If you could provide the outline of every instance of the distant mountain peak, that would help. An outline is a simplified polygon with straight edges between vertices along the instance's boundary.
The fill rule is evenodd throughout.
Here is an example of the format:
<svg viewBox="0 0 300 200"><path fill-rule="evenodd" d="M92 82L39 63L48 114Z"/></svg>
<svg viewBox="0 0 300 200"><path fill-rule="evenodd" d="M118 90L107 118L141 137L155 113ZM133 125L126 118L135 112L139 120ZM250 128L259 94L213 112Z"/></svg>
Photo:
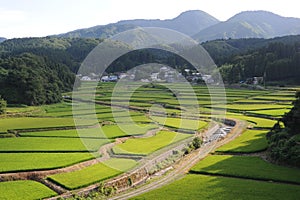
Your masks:
<svg viewBox="0 0 300 200"><path fill-rule="evenodd" d="M208 15L206 16L211 15L205 12L206 11L198 10L188 10L186 11L185 11L180 14L176 17L173 19L179 18L185 16L196 16L194 15L198 16L196 15L200 16L199 15L203 16L204 15ZM220 21L218 20L217 19L213 17L215 20Z"/></svg>
<svg viewBox="0 0 300 200"><path fill-rule="evenodd" d="M182 13L178 16L172 19L161 20L159 19L142 19L126 20L122 20L116 23L112 23L107 25L95 26L90 28L75 30L58 36L62 37L108 37L113 35L119 32L138 27L156 27L167 28L172 29L191 36L206 28L215 24L219 23L219 20L215 18L207 13L203 11L197 10L190 10Z"/></svg>
<svg viewBox="0 0 300 200"><path fill-rule="evenodd" d="M257 10L255 11L244 11L237 14L227 20L227 21L216 24L201 31L198 34L194 35L194 38L200 41L207 41L217 39L226 39L231 38L235 39L240 38L269 38L287 35L293 35L300 34L300 19L296 18L284 17L273 13L268 11Z"/></svg>
<svg viewBox="0 0 300 200"><path fill-rule="evenodd" d="M232 21L249 20L253 21L254 20L263 20L267 18L287 18L276 14L269 11L259 10L253 10L251 11L243 11L235 15L227 20L228 21Z"/></svg>

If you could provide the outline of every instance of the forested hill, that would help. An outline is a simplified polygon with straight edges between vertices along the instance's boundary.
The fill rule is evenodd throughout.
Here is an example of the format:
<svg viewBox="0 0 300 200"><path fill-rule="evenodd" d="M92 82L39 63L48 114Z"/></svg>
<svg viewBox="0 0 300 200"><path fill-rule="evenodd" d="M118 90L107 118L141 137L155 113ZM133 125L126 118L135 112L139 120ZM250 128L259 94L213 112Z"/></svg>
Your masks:
<svg viewBox="0 0 300 200"><path fill-rule="evenodd" d="M210 55L214 60L216 64L220 66L221 65L229 61L232 57L236 55L240 55L244 54L248 52L254 51L258 49L268 45L272 43L282 43L286 45L292 45L296 43L300 42L300 35L291 35L289 36L277 37L269 39L257 38L235 39L220 39L204 42L200 44L208 51Z"/></svg>
<svg viewBox="0 0 300 200"><path fill-rule="evenodd" d="M36 105L59 102L62 97L61 93L67 91L71 91L74 83L76 70L79 68L80 64L87 55L101 40L95 39L86 39L50 38L29 38L6 40L0 44L0 86L1 84L0 95L9 103L14 103L32 105Z"/></svg>
<svg viewBox="0 0 300 200"><path fill-rule="evenodd" d="M267 83L288 84L300 84L300 36L287 36L271 39L247 39L225 40L219 40L203 43L203 47L208 51L218 66L224 81L228 83L237 83L241 81L245 81L250 78L257 77L261 77L265 76Z"/></svg>

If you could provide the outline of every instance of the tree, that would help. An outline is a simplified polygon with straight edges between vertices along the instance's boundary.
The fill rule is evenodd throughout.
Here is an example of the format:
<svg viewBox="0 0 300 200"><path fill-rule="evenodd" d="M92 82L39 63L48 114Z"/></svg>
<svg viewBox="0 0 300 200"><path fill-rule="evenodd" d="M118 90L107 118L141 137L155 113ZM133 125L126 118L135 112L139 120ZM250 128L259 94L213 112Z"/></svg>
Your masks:
<svg viewBox="0 0 300 200"><path fill-rule="evenodd" d="M201 147L203 141L202 141L200 137L195 137L192 142L192 146L193 145L195 149L197 149Z"/></svg>
<svg viewBox="0 0 300 200"><path fill-rule="evenodd" d="M6 112L6 108L7 104L5 100L3 98L2 99L0 95L0 114L4 114Z"/></svg>

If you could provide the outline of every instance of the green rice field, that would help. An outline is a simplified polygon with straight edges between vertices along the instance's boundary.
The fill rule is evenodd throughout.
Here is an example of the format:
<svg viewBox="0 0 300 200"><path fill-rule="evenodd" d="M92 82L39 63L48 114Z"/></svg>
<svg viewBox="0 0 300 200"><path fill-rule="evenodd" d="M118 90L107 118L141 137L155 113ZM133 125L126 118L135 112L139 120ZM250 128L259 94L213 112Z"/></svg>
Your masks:
<svg viewBox="0 0 300 200"><path fill-rule="evenodd" d="M68 166L87 160L93 159L95 157L89 153L0 153L0 173L6 172L29 171L47 169L53 169Z"/></svg>
<svg viewBox="0 0 300 200"><path fill-rule="evenodd" d="M246 130L238 137L234 140L224 145L216 150L218 152L239 152L248 153L260 151L265 150L268 146L266 138L267 131L257 130Z"/></svg>
<svg viewBox="0 0 300 200"><path fill-rule="evenodd" d="M191 170L192 173L223 175L233 177L238 177L254 179L270 181L281 181L295 183L300 183L300 170L292 168L284 167L269 163L258 157L250 156L243 156L221 155L210 155L203 160L196 164Z"/></svg>
<svg viewBox="0 0 300 200"><path fill-rule="evenodd" d="M130 154L147 155L151 153L168 145L187 138L192 136L191 134L187 134L179 133L168 131L160 131L154 136L146 138L128 139L125 143L119 144L114 147L113 148L113 152L116 154Z"/></svg>
<svg viewBox="0 0 300 200"><path fill-rule="evenodd" d="M24 200L43 199L49 197L56 196L57 194L53 191L48 188L44 185L40 183L33 181L28 180L22 181L24 180L20 181L16 181L0 182L0 199L7 200Z"/></svg>
<svg viewBox="0 0 300 200"><path fill-rule="evenodd" d="M247 200L245 199L267 200L282 199L297 200L300 195L300 186L296 185L280 184L268 182L264 182L252 180L246 180L237 178L209 176L203 175L189 174L183 178L160 188L135 197L131 198L131 200L177 200L180 196L180 200L202 199L222 200L227 199L240 199Z"/></svg>
<svg viewBox="0 0 300 200"><path fill-rule="evenodd" d="M210 199L214 200L233 199L256 199L260 200L277 199L299 199L300 193L300 169L285 167L269 163L261 158L247 155L251 152L258 156L267 149L268 145L266 135L280 117L291 109L291 103L294 99L295 90L273 88L269 90L254 90L226 88L224 93L223 88L211 87L209 92L208 87L197 85L187 87L179 83L165 83L139 86L130 97L126 89L116 96L111 95L116 83L102 83L98 85L95 98L95 104L90 105L88 99L94 83L84 82L76 93L83 99L72 102L69 98L58 104L36 106L10 105L7 110L7 116L0 116L0 173L5 173L47 170L67 167L102 156L98 151L105 144L116 142L116 146L108 147L107 152L111 157L102 162L68 172L49 175L45 179L70 191L112 178L139 166L139 158L148 159L163 151L165 147L176 145L208 127L211 121L219 117L224 117L242 120L246 121L248 126L236 139L216 149L213 155L208 156L193 166L187 175L167 185L130 199L161 199L165 200L178 199ZM26 180L22 181L15 181L3 180L7 182L0 182L0 199L42 199L57 195L53 190L38 182ZM151 113L152 105L159 106L159 111L165 112L166 116ZM115 105L108 106L112 98ZM124 106L129 104L130 108L127 112ZM124 88L135 87L134 83ZM223 101L225 94L227 101L226 105ZM299 134L294 136L300 142ZM66 94L68 96L72 96L71 92ZM72 106L77 109L72 111ZM172 91L171 87L177 89Z"/></svg>
<svg viewBox="0 0 300 200"><path fill-rule="evenodd" d="M48 176L48 180L49 179L68 189L73 189L86 186L112 177L118 175L127 170L133 167L137 164L136 161L128 159L111 159L109 160L102 162L104 163L99 163L76 171L58 174Z"/></svg>

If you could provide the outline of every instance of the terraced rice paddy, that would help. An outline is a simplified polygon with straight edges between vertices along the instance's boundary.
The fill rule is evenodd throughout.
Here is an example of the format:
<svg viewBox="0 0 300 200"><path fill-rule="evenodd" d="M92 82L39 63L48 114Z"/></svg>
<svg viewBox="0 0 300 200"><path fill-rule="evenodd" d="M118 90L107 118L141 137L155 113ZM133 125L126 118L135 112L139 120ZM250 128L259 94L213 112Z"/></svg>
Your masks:
<svg viewBox="0 0 300 200"><path fill-rule="evenodd" d="M53 169L61 167L70 166L77 163L87 160L93 159L95 157L89 153L46 153L0 153L0 173L7 172L28 171L49 169Z"/></svg>
<svg viewBox="0 0 300 200"><path fill-rule="evenodd" d="M41 199L57 195L57 194L42 184L34 181L29 181L25 180L27 181L16 181L0 182L0 199L5 199L22 200L26 200Z"/></svg>
<svg viewBox="0 0 300 200"><path fill-rule="evenodd" d="M266 149L268 145L267 142L266 137L267 131L257 130L247 130L244 132L238 137L234 140L224 145L216 150L218 152L241 152L248 153L261 151Z"/></svg>
<svg viewBox="0 0 300 200"><path fill-rule="evenodd" d="M179 196L181 200L202 199L222 200L227 199L252 199L263 200L286 199L295 200L299 198L300 192L300 186L296 185L280 184L276 184L268 182L264 182L252 180L243 180L236 178L220 177L201 175L190 174L183 178L168 185L144 194L131 198L133 200L149 200L156 199L173 200L177 200Z"/></svg>
<svg viewBox="0 0 300 200"><path fill-rule="evenodd" d="M267 162L258 157L226 155L229 153L234 154L252 153L264 151L267 147L266 134L283 114L291 109L291 102L294 98L294 91L284 90L257 90L225 89L227 100L227 106L223 101L224 92L219 88L213 88L209 91L205 86L193 86L193 90L176 83L176 91L169 90L170 84L165 82L160 85L147 85L140 87L129 97L126 90L114 99L114 107L109 106L115 83L101 83L96 92L96 103L93 108L86 102L73 102L69 100L56 104L37 107L25 106L8 108L8 113L11 117L0 118L0 173L31 171L62 168L93 159L97 156L106 158L102 162L71 171L47 176L47 180L70 190L87 186L116 176L137 166L139 161L123 158L108 158L100 149L105 145L115 142L111 147L114 154L118 156L130 156L135 157L152 155L171 144L176 144L192 136L194 132L208 127L212 117L222 117L225 113L220 112L227 108L226 117L247 121L250 129L245 130L241 135L231 142L220 147L216 150L217 154L225 155L211 155L201 161L193 167L190 174L171 184L132 199L190 199L234 199L238 198L243 199L296 199L300 196L300 186L284 183L300 184L300 175L299 170L275 165ZM32 181L7 181L0 183L0 199L40 199L56 195L56 193L40 183ZM89 100L88 92L93 89L91 83L87 82L76 92L82 95L82 100ZM160 105L160 111L166 112L166 117L146 111L154 105ZM127 114L121 106L128 105L129 98L131 108ZM187 116L182 114L182 110L193 110ZM76 130L74 118L80 127ZM206 120L199 120L199 116L204 116ZM178 130L190 133L172 132ZM213 106L214 116L210 116ZM78 108L72 112L72 106ZM153 129L164 128L160 131ZM215 97L213 102L210 97ZM281 182L274 183L268 181ZM181 115L185 116L182 120Z"/></svg>
<svg viewBox="0 0 300 200"><path fill-rule="evenodd" d="M137 164L134 160L126 159L113 159L105 161L103 163L99 163L85 168L83 169L71 172L63 173L49 176L48 179L49 179L68 189L74 189L92 184L96 182L100 182L101 181L117 175L133 167Z"/></svg>
<svg viewBox="0 0 300 200"><path fill-rule="evenodd" d="M129 139L124 143L117 145L113 148L113 152L116 154L132 154L143 155L147 155L168 145L174 143L192 136L191 134L187 134L179 133L168 131L161 131L157 133L154 136L146 138L130 139Z"/></svg>
<svg viewBox="0 0 300 200"><path fill-rule="evenodd" d="M221 175L233 177L237 177L253 179L259 180L274 181L278 181L294 183L300 183L300 170L286 167L284 167L269 163L258 157L248 156L243 156L221 155L210 155L200 162L194 166L191 170L192 173L206 174Z"/></svg>
<svg viewBox="0 0 300 200"><path fill-rule="evenodd" d="M164 117L153 116L150 118L162 125L173 128L179 129L194 130L198 130L204 128L208 123L204 121L187 119L182 118L174 118L168 117L166 118Z"/></svg>
<svg viewBox="0 0 300 200"><path fill-rule="evenodd" d="M0 120L0 132L5 132L8 130L26 129L47 128L60 127L64 127L75 126L73 118L49 118L29 117L22 117L20 118L5 118ZM93 121L83 119L78 121L79 125L92 125Z"/></svg>

